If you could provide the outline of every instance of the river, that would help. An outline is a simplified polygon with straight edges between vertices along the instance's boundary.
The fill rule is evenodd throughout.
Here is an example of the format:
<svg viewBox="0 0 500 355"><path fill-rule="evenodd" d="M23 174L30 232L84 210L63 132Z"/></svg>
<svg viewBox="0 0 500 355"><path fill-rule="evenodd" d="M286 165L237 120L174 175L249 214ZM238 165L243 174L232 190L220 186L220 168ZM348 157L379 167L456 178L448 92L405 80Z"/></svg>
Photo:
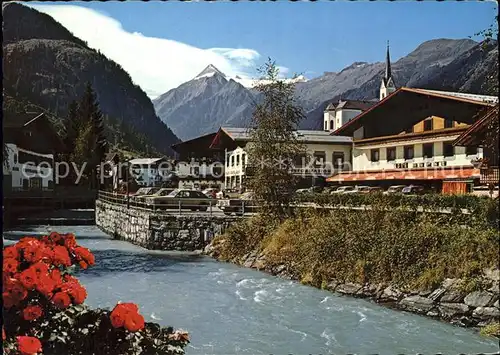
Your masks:
<svg viewBox="0 0 500 355"><path fill-rule="evenodd" d="M187 354L330 354L352 353L365 354L468 353L495 352L499 350L497 340L482 337L472 330L457 327L416 315L388 309L367 301L340 296L252 270L217 262L209 258L172 253L149 251L125 242L113 240L94 226L57 227L57 231L75 233L80 244L92 250L96 257L96 266L80 273L79 278L89 291L87 302L90 306L112 308L118 300L137 303L146 320L189 330L192 342L186 350ZM24 227L21 231L4 232L4 243L10 243L21 236L47 233L46 227Z"/></svg>

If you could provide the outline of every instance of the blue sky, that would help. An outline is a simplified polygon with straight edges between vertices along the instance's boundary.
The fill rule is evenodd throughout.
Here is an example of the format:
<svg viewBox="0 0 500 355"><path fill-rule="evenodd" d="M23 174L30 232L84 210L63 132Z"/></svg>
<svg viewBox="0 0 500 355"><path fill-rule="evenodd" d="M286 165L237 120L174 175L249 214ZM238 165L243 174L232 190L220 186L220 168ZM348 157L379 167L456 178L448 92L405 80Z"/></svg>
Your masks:
<svg viewBox="0 0 500 355"><path fill-rule="evenodd" d="M270 56L283 66L285 74L302 73L310 78L321 75L325 71L338 71L356 61L376 62L384 60L386 41L391 40L391 57L394 61L410 52L426 40L438 38L466 38L494 23L497 4L493 2L468 1L422 2L407 1L387 2L378 1L372 2L361 1L353 2L248 2L193 2L189 3L173 2L149 2L132 1L128 2L73 2L69 4L94 10L119 22L125 32L139 32L145 37L164 38L202 49L218 48L229 49L248 49L259 54L253 58L247 57L254 67ZM251 76L252 68L248 64L245 71ZM50 11L42 10L61 20ZM56 3L42 3L60 7ZM227 51L222 54L229 58ZM91 47L93 41L87 39Z"/></svg>

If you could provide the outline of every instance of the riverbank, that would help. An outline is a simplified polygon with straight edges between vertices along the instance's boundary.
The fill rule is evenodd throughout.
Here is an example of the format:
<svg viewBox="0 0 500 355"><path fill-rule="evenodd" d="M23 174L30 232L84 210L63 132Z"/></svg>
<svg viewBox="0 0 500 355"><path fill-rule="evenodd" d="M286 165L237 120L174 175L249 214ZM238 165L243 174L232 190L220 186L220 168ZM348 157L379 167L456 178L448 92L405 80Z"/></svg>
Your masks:
<svg viewBox="0 0 500 355"><path fill-rule="evenodd" d="M500 315L499 302L498 233L476 222L469 226L455 223L451 220L444 221L440 218L412 215L408 212L395 212L389 213L379 210L360 213L315 211L278 224L260 217L236 225L223 235L218 237L204 251L215 259L266 272L270 274L347 296L368 299L388 307L415 313L461 326L482 328L486 334L499 336L498 323Z"/></svg>

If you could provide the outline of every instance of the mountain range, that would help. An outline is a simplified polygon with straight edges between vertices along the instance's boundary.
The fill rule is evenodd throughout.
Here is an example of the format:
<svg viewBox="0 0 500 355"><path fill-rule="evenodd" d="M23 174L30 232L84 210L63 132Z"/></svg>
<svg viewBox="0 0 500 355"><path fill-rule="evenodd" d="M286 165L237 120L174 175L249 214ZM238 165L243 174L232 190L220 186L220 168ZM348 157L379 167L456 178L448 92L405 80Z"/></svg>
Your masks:
<svg viewBox="0 0 500 355"><path fill-rule="evenodd" d="M108 119L106 123L114 122L116 129L123 127L134 135L139 135L153 151L169 155L173 153L170 146L180 141L166 124L157 117L152 102L143 90L133 82L129 74L117 63L109 59L100 52L90 48L87 43L76 37L51 17L32 8L16 3L3 3L2 7L3 25L3 95L28 107L36 106L61 119L66 116L68 105L71 101L80 99L87 82L91 82L102 112ZM130 135L125 136L129 141L136 138Z"/></svg>
<svg viewBox="0 0 500 355"><path fill-rule="evenodd" d="M86 42L78 38L50 16L18 3L2 3L3 27L3 96L16 107L40 108L64 122L69 102L80 99L87 81L92 84L110 132L131 145L147 146L157 153L172 154L171 145L182 140L213 132L223 125L245 126L249 121L260 94L254 88L255 84L263 82L239 78L229 78L211 64L194 78L167 92L152 101L140 87L134 84L130 76L121 66L98 51L90 48ZM409 54L392 63L392 72L397 86L403 86L496 95L498 88L498 49L495 41L486 45L467 39L438 39L424 42ZM321 129L323 112L328 103L342 99L372 100L377 98L381 79L385 68L384 63L356 62L338 72L327 72L319 77L308 80L303 77L288 81L295 84L297 103L303 107L306 116L301 125L305 129Z"/></svg>
<svg viewBox="0 0 500 355"><path fill-rule="evenodd" d="M205 70L193 79L169 91L153 100L157 114L180 138L184 140L215 131L222 125L233 126L245 126L251 118L254 106L258 101L259 94L252 88L226 76L211 64ZM467 39L436 39L427 41L418 46L415 50L391 64L393 76L397 86L416 87L429 89L466 92L481 94L491 93L492 87L487 85L486 76L496 75L498 71L498 49L496 43L492 42L486 45ZM378 98L378 92L385 68L385 63L356 62L338 72L326 72L322 76L309 80L299 80L295 82L297 103L303 108L306 116L300 126L304 129L321 129L323 112L328 103L342 99L374 100Z"/></svg>

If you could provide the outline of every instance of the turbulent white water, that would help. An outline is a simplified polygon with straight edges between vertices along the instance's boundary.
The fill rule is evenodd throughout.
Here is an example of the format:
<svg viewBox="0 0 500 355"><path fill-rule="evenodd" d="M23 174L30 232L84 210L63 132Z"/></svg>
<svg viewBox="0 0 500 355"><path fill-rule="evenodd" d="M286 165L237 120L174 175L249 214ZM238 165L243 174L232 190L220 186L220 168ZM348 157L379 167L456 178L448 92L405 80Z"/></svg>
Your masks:
<svg viewBox="0 0 500 355"><path fill-rule="evenodd" d="M331 293L273 277L254 271L196 256L187 256L177 253L151 252L124 242L114 241L94 227L59 227L60 232L74 231L80 244L89 248L95 253L97 265L78 275L90 294L86 302L95 307L113 307L118 300L139 303L141 312L147 320L188 330L192 340L186 354L337 354L353 353L364 354L469 353L494 352L499 350L497 342L490 338L485 338L472 331L404 312L394 311L363 300L337 296ZM45 226L17 232L4 232L4 241L28 234L46 233Z"/></svg>

